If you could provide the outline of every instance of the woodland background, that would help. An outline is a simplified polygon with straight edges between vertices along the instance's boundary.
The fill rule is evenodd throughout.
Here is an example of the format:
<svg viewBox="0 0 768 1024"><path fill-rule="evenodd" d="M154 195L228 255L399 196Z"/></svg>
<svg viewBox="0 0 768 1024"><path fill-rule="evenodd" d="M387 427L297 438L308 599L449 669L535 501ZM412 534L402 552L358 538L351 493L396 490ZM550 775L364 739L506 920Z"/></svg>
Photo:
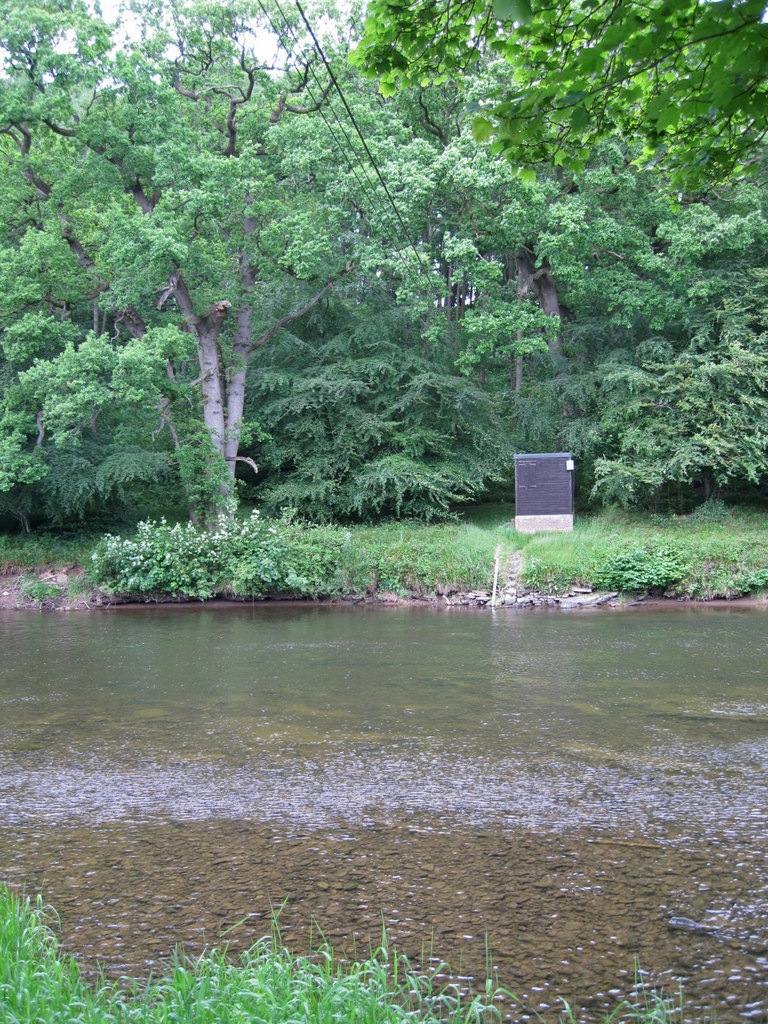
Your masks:
<svg viewBox="0 0 768 1024"><path fill-rule="evenodd" d="M768 250L764 150L755 143L749 172L691 186L642 161L642 145L625 132L603 133L581 160L522 168L477 135L477 111L509 78L509 64L490 48L457 73L427 75L385 96L349 59L364 31L361 14L313 8L310 15L323 42L320 56L297 7L237 3L136 3L129 33L69 0L60 4L2 4L0 120L0 397L0 527L22 530L120 524L167 512L205 523L242 501L272 512L288 507L315 521L364 522L396 517L439 518L460 504L511 497L514 452L569 450L578 461L579 504L688 511L717 493L732 502L760 503L768 466Z"/></svg>

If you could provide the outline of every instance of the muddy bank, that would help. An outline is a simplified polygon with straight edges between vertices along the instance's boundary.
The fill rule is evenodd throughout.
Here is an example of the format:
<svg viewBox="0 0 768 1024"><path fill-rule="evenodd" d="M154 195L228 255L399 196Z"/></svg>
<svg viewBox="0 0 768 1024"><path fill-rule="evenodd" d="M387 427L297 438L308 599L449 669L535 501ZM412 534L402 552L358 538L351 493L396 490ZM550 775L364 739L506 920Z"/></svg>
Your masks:
<svg viewBox="0 0 768 1024"><path fill-rule="evenodd" d="M766 598L744 597L735 599L695 600L673 594L632 596L580 587L573 587L561 594L551 594L521 585L517 578L517 564L513 564L507 572L507 578L494 590L451 591L441 594L416 594L404 595L386 591L319 598L316 603L370 604L403 606L464 607L506 609L552 609L611 608L706 605L711 606L767 607ZM288 594L276 594L263 598L241 597L225 594L204 602L195 598L158 595L152 597L114 596L88 585L82 566L72 565L61 568L0 574L0 610L51 611L65 612L84 611L100 608L134 607L150 604L181 604L194 607L201 605L219 607L234 604L250 604L256 601L306 603L310 598L298 599Z"/></svg>

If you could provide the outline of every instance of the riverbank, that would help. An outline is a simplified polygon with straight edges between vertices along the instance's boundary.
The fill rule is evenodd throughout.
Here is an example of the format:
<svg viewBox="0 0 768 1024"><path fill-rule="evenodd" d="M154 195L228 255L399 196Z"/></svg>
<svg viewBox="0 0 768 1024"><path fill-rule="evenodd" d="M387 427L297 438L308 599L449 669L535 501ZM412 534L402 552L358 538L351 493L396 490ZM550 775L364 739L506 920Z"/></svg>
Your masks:
<svg viewBox="0 0 768 1024"><path fill-rule="evenodd" d="M379 947L362 961L338 960L328 946L321 945L313 956L295 956L280 945L278 933L258 942L235 960L228 959L225 949L214 949L191 961L179 954L170 975L144 984L125 978L118 984L88 984L75 960L60 948L54 929L56 922L54 911L0 886L0 972L3 976L3 1018L22 1024L116 1024L123 1021L139 1024L169 1020L197 1021L258 1020L281 1024L321 1024L332 1021L353 1020L376 1024L472 1024L502 1019L504 1008L519 1005L514 995L489 983L474 999L462 994L458 985L444 980L450 969L442 963L428 974L418 973L388 945L385 933ZM680 1007L674 1000L640 989L641 1002L622 1001L605 1021L640 1024L681 1019ZM573 1019L566 1005L566 1019Z"/></svg>
<svg viewBox="0 0 768 1024"><path fill-rule="evenodd" d="M685 601L763 600L768 586L768 515L713 505L690 516L645 516L610 513L579 519L572 534L520 535L507 520L478 527L469 522L437 525L397 523L349 528L301 523L289 517L267 521L255 513L208 533L187 525L159 523L140 524L136 534L64 541L54 537L0 537L0 608L78 610L114 604L169 601L299 599L523 608L604 606L650 599Z"/></svg>
<svg viewBox="0 0 768 1024"><path fill-rule="evenodd" d="M0 574L0 610L76 612L100 608L134 607L149 604L189 604L199 607L201 599L180 595L156 594L150 597L138 598L132 594L114 595L88 584L83 566L75 565L65 570L26 571L22 573ZM570 588L562 594L552 594L520 585L516 578L507 578L506 582L498 586L495 596L492 588L436 594L404 594L391 591L376 591L319 597L311 600L324 603L432 606L437 608L454 607L498 608L556 608L567 609L611 606L616 608L631 599L614 592L593 591L587 587ZM253 598L245 596L215 595L205 601L206 605L215 605L252 603ZM263 601L304 601L308 599L284 593L259 597Z"/></svg>

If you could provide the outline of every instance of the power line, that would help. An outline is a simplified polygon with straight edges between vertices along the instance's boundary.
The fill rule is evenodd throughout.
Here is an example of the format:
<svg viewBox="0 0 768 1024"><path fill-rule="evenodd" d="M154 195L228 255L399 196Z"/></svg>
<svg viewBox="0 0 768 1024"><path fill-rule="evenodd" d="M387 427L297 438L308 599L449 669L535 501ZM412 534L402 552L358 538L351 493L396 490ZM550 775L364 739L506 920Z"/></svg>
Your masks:
<svg viewBox="0 0 768 1024"><path fill-rule="evenodd" d="M428 272L416 247L411 239L407 228L375 160L359 127L356 119L340 87L332 69L299 1L294 0L295 5L313 41L315 47L341 100L344 107L382 186L392 208L403 230L405 237L416 256L419 265L426 278L431 282Z"/></svg>
<svg viewBox="0 0 768 1024"><path fill-rule="evenodd" d="M360 187L366 199L370 204L370 208L384 220L388 220L389 214L385 218L368 187L368 181L362 181L344 146L339 141L323 110L322 102L317 100L313 94L311 88L307 85L307 91L315 104L327 128L332 140L338 147L344 158L350 171ZM330 102L329 108L341 131L351 151L359 161L358 155L346 128ZM297 45L301 44L290 22L276 0L275 4L285 24ZM272 30L279 39L280 34L277 30L271 17L260 0L259 4L269 23ZM308 61L307 67L318 87L323 91L323 86L316 73L313 64ZM292 64L293 68L299 70L294 59Z"/></svg>
<svg viewBox="0 0 768 1024"><path fill-rule="evenodd" d="M384 214L369 189L370 181L351 138L332 103L327 104L348 145L349 149L353 153L366 180L362 180L350 159L347 151L339 141L323 110L322 101L318 101L313 94L311 88L307 85L307 92L317 108L327 128L332 141L338 146L353 176L361 189L373 212L391 229L390 214ZM301 43L291 23L280 6L279 0L274 0L276 6L288 31L299 48L301 48ZM277 29L269 13L264 6L262 0L258 0L259 5L276 37L279 39L281 34ZM309 71L321 92L325 90L316 73L313 63L307 59L305 71ZM401 250L395 249L397 256L401 259L406 270L408 265ZM294 58L290 66L299 71L298 66ZM410 246L410 240L406 233L406 240ZM433 282L429 281L430 288Z"/></svg>

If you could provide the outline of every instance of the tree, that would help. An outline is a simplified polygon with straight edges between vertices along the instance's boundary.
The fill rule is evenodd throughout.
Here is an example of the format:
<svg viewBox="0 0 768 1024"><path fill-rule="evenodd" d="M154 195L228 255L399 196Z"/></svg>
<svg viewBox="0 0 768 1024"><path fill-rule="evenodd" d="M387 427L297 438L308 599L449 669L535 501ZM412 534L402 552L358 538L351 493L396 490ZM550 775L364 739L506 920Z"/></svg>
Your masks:
<svg viewBox="0 0 768 1024"><path fill-rule="evenodd" d="M320 301L353 267L345 209L323 201L323 148L305 153L306 138L286 138L286 121L309 114L323 102L323 94L308 95L308 63L294 56L282 72L263 56L263 26L272 27L261 4L175 3L142 7L142 39L113 52L108 30L79 0L56 3L3 4L0 43L6 73L0 100L0 131L11 182L4 197L12 212L4 247L23 275L13 309L6 302L2 326L14 337L31 317L45 317L49 326L10 398L3 443L15 452L19 483L44 473L43 442L94 430L102 406L141 392L154 417L153 433L165 432L176 449L193 508L212 519L231 502L236 463L250 458L240 455L247 358ZM81 386L77 397L61 375L62 360L80 366L94 390ZM185 399L193 401L205 427L201 433L189 422ZM147 359L124 358L139 345ZM63 388L70 401L54 403Z"/></svg>
<svg viewBox="0 0 768 1024"><path fill-rule="evenodd" d="M331 312L326 324L314 324L310 336L286 338L274 348L249 385L249 398L270 425L270 439L261 445L259 498L270 511L291 505L317 520L364 521L384 517L441 518L453 504L475 498L492 482L508 478L513 453L491 395L455 371L445 352L435 348L422 352L417 320L410 317L407 308L394 309L385 296L370 294L366 300L364 316L359 309Z"/></svg>
<svg viewBox="0 0 768 1024"><path fill-rule="evenodd" d="M550 163L580 170L598 142L617 132L642 144L642 159L670 168L676 181L689 187L730 177L751 162L768 128L768 33L764 0L647 0L421 0L371 0L365 34L353 58L372 76L380 76L382 93L390 96L398 83L459 76L476 67L481 54L497 60L496 75L474 120L474 135L479 140L495 139L492 146L526 174L533 174L536 163Z"/></svg>
<svg viewBox="0 0 768 1024"><path fill-rule="evenodd" d="M699 327L689 345L679 354L660 338L646 344L636 364L602 367L606 399L602 427L611 442L607 453L596 461L594 490L605 499L628 505L650 503L666 484L701 484L705 500L717 490L735 482L758 483L768 475L768 364L764 297L755 309L755 295L730 298Z"/></svg>
<svg viewBox="0 0 768 1024"><path fill-rule="evenodd" d="M0 504L29 525L37 517L100 516L124 500L143 510L161 486L168 504L184 499L206 519L231 505L236 466L261 500L324 518L409 514L430 516L504 475L509 451L570 448L579 459L587 492L599 473L599 497L613 496L608 483L647 460L637 442L636 423L662 428L653 402L682 401L714 363L723 393L739 403L741 432L764 408L755 316L738 343L711 325L768 254L765 199L754 182L711 189L706 199L671 194L659 175L632 167L633 148L618 136L597 140L585 169L543 168L531 181L470 137L467 110L500 86L503 60L478 60L459 83L420 84L386 99L349 66L336 72L389 191L365 164L356 135L294 39L288 66L273 69L256 50L261 6L177 2L146 10L142 38L115 52L101 22L74 0L70 4L10 5L0 31L5 62L0 92L0 256L8 273L0 304ZM723 477L717 466L686 470L685 481L755 479L763 464L743 447L736 476ZM680 436L692 436L693 418L677 421ZM735 433L721 415L711 431Z"/></svg>

